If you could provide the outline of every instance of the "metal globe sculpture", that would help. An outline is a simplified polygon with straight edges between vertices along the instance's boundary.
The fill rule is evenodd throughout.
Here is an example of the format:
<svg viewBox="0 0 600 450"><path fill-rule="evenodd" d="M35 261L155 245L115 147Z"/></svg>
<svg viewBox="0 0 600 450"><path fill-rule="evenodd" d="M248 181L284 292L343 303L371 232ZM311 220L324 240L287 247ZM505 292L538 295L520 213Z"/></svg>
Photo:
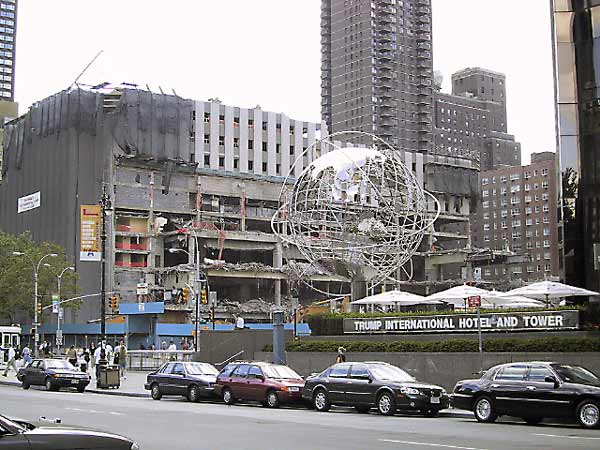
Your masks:
<svg viewBox="0 0 600 450"><path fill-rule="evenodd" d="M394 279L394 273L408 262L418 249L426 231L438 217L440 205L433 196L422 189L412 172L407 168L400 158L402 154L383 141L369 134L356 132L343 132L318 141L306 150L305 155L320 149L323 154L312 161L296 180L291 191L286 189L287 182L282 189L282 204L271 221L273 231L282 240L297 247L303 256L311 263L334 265L337 273L355 280L364 280L376 285L387 279ZM347 147L333 141L339 134L365 135L376 143L374 147L361 146ZM427 196L435 207L433 212L428 210Z"/></svg>

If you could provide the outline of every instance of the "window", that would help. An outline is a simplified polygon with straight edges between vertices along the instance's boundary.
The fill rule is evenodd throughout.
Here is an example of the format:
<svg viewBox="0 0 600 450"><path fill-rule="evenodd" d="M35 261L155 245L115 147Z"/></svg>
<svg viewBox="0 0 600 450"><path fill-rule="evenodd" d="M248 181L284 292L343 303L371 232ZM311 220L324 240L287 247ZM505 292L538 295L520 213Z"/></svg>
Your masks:
<svg viewBox="0 0 600 450"><path fill-rule="evenodd" d="M546 227L543 230L543 235L545 236L549 236L550 234L550 228Z"/></svg>
<svg viewBox="0 0 600 450"><path fill-rule="evenodd" d="M533 220L531 218L527 218L526 221L526 226L532 226L533 224Z"/></svg>
<svg viewBox="0 0 600 450"><path fill-rule="evenodd" d="M527 367L523 365L511 365L500 369L495 376L495 380L516 381L520 381L524 380L527 372Z"/></svg>
<svg viewBox="0 0 600 450"><path fill-rule="evenodd" d="M334 378L346 378L348 375L349 367L351 367L347 364L340 364L342 365L337 365L332 368L329 374L329 377Z"/></svg>
<svg viewBox="0 0 600 450"><path fill-rule="evenodd" d="M239 160L238 158L234 158L233 165L234 169L238 169L239 167Z"/></svg>
<svg viewBox="0 0 600 450"><path fill-rule="evenodd" d="M210 164L210 155L204 155L204 164L205 166L209 166Z"/></svg>
<svg viewBox="0 0 600 450"><path fill-rule="evenodd" d="M534 271L533 266L527 266L527 273L533 273Z"/></svg>
<svg viewBox="0 0 600 450"><path fill-rule="evenodd" d="M266 151L265 152L268 150L267 143L268 142L262 142L262 151Z"/></svg>
<svg viewBox="0 0 600 450"><path fill-rule="evenodd" d="M506 195L507 193L507 189L506 187L502 187L500 191L500 192L502 195Z"/></svg>
<svg viewBox="0 0 600 450"><path fill-rule="evenodd" d="M257 378L263 376L263 374L261 370L258 366L250 366L250 368L248 371L248 378Z"/></svg>
<svg viewBox="0 0 600 450"><path fill-rule="evenodd" d="M233 138L233 147L235 148L239 148L239 138Z"/></svg>
<svg viewBox="0 0 600 450"><path fill-rule="evenodd" d="M219 157L219 167L224 167L225 159L224 157Z"/></svg>
<svg viewBox="0 0 600 450"><path fill-rule="evenodd" d="M204 115L204 123L210 123L210 113L205 112Z"/></svg>
<svg viewBox="0 0 600 450"><path fill-rule="evenodd" d="M520 219L513 219L512 223L512 227L515 228L515 227L519 227L521 226L521 222Z"/></svg>
<svg viewBox="0 0 600 450"><path fill-rule="evenodd" d="M550 241L548 240L544 240L544 248L550 248Z"/></svg>
<svg viewBox="0 0 600 450"><path fill-rule="evenodd" d="M524 190L526 191L530 191L531 187L531 185L527 183L524 186Z"/></svg>
<svg viewBox="0 0 600 450"><path fill-rule="evenodd" d="M489 242L490 240L490 236L488 235L484 235L484 240L485 242Z"/></svg>
<svg viewBox="0 0 600 450"><path fill-rule="evenodd" d="M210 135L208 134L204 134L204 143L206 144L210 144Z"/></svg>
<svg viewBox="0 0 600 450"><path fill-rule="evenodd" d="M542 200L544 201L548 201L549 199L549 194L547 193L543 193L542 196Z"/></svg>
<svg viewBox="0 0 600 450"><path fill-rule="evenodd" d="M541 170L541 175L543 176L547 176L548 174L548 170L549 169L545 168Z"/></svg>
<svg viewBox="0 0 600 450"><path fill-rule="evenodd" d="M543 181L542 184L542 188L544 189L548 189L549 185L548 181Z"/></svg>
<svg viewBox="0 0 600 450"><path fill-rule="evenodd" d="M530 230L526 230L526 236L527 238L531 238L532 236L532 231Z"/></svg>
<svg viewBox="0 0 600 450"><path fill-rule="evenodd" d="M511 204L520 204L520 197L512 197L511 200Z"/></svg>
<svg viewBox="0 0 600 450"><path fill-rule="evenodd" d="M246 364L241 364L233 371L232 372L232 376L237 377L246 377L250 368L250 366Z"/></svg>
<svg viewBox="0 0 600 450"><path fill-rule="evenodd" d="M219 136L219 144L220 146L224 146L225 144L225 137L223 136Z"/></svg>
<svg viewBox="0 0 600 450"><path fill-rule="evenodd" d="M503 176L500 176L500 182L505 183L507 181L507 177L505 175L501 175Z"/></svg>
<svg viewBox="0 0 600 450"><path fill-rule="evenodd" d="M485 212L484 214L483 212L483 219L485 220L489 220L490 215L489 212Z"/></svg>
<svg viewBox="0 0 600 450"><path fill-rule="evenodd" d="M251 140L248 140L248 149L251 150L253 149L253 142L255 141Z"/></svg>
<svg viewBox="0 0 600 450"><path fill-rule="evenodd" d="M503 220L501 223L501 228L503 229L507 229L507 222Z"/></svg>
<svg viewBox="0 0 600 450"><path fill-rule="evenodd" d="M502 210L501 213L501 218L506 218L508 215L508 211L506 210Z"/></svg>
<svg viewBox="0 0 600 450"><path fill-rule="evenodd" d="M483 227L484 231L489 231L490 229L490 224L486 223Z"/></svg>
<svg viewBox="0 0 600 450"><path fill-rule="evenodd" d="M520 179L520 174L516 173L512 173L511 175L510 173L510 179L511 181L515 181Z"/></svg>
<svg viewBox="0 0 600 450"><path fill-rule="evenodd" d="M268 169L267 164L268 163L264 162L262 164L262 169L263 173L266 173Z"/></svg>
<svg viewBox="0 0 600 450"><path fill-rule="evenodd" d="M527 242L526 244L526 248L529 250L530 250L534 247L533 246L532 242Z"/></svg>
<svg viewBox="0 0 600 450"><path fill-rule="evenodd" d="M489 201L485 200L487 201L483 201L482 203L482 207L485 208L489 208Z"/></svg>
<svg viewBox="0 0 600 450"><path fill-rule="evenodd" d="M487 178L482 178L482 185L486 185L489 184L489 179Z"/></svg>
<svg viewBox="0 0 600 450"><path fill-rule="evenodd" d="M501 203L500 201L501 206L507 206L508 203L507 199L501 199Z"/></svg>
<svg viewBox="0 0 600 450"><path fill-rule="evenodd" d="M521 186L519 185L512 185L511 188L511 193L515 193L520 192L521 188Z"/></svg>
<svg viewBox="0 0 600 450"><path fill-rule="evenodd" d="M511 216L516 216L520 215L520 208L515 208L511 209Z"/></svg>
<svg viewBox="0 0 600 450"><path fill-rule="evenodd" d="M185 375L185 373L184 368L182 363L176 363L173 365L172 372L173 374L184 375Z"/></svg>
<svg viewBox="0 0 600 450"><path fill-rule="evenodd" d="M525 209L525 213L528 215L532 214L532 208L530 207L526 207Z"/></svg>
<svg viewBox="0 0 600 450"><path fill-rule="evenodd" d="M544 216L543 219L543 223L545 224L549 224L550 222L549 218L548 216Z"/></svg>
<svg viewBox="0 0 600 450"><path fill-rule="evenodd" d="M524 174L524 179L529 179L531 176L531 172L529 171L525 171Z"/></svg>
<svg viewBox="0 0 600 450"><path fill-rule="evenodd" d="M524 198L524 200L526 203L530 203L532 201L532 197L530 195L526 195Z"/></svg>
<svg viewBox="0 0 600 450"><path fill-rule="evenodd" d="M544 255L544 259L546 260L550 260L551 258L551 253L547 252L545 252Z"/></svg>
<svg viewBox="0 0 600 450"><path fill-rule="evenodd" d="M550 272L551 270L551 266L550 264L546 264L545 267L545 272Z"/></svg>
<svg viewBox="0 0 600 450"><path fill-rule="evenodd" d="M250 160L248 162L248 170L252 171L253 169L253 162L254 161Z"/></svg>
<svg viewBox="0 0 600 450"><path fill-rule="evenodd" d="M265 131L267 130L267 122L263 121L262 124L262 130Z"/></svg>
<svg viewBox="0 0 600 450"><path fill-rule="evenodd" d="M483 190L482 195L483 197L487 197L489 196L489 192L486 188L486 190Z"/></svg>
<svg viewBox="0 0 600 450"><path fill-rule="evenodd" d="M370 375L368 370L367 367L361 364L353 364L351 368L351 378L361 378L363 379L369 377Z"/></svg>
<svg viewBox="0 0 600 450"><path fill-rule="evenodd" d="M535 241L535 245L536 249L537 249L541 248L541 244L540 241Z"/></svg>

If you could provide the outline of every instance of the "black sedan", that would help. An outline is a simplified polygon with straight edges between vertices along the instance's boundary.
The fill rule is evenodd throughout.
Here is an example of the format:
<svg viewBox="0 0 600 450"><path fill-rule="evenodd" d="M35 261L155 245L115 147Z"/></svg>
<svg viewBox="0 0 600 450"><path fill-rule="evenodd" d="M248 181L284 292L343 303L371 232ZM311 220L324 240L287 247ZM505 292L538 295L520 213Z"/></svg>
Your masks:
<svg viewBox="0 0 600 450"><path fill-rule="evenodd" d="M366 413L374 406L382 415L392 415L398 410L407 410L420 411L423 415L431 417L437 416L440 410L448 407L449 401L446 391L442 387L418 382L414 378L398 367L382 362L365 362L363 363L347 363L335 364L318 375L307 378L303 393L303 398L311 402L317 411L328 411L331 405L341 405L354 406L358 412Z"/></svg>
<svg viewBox="0 0 600 450"><path fill-rule="evenodd" d="M49 426L37 426L31 423L19 420L12 420L0 414L0 449L21 450L54 450L79 449L84 450L89 449L140 450L138 444L127 438L113 434L102 432L53 425Z"/></svg>
<svg viewBox="0 0 600 450"><path fill-rule="evenodd" d="M161 368L147 376L147 381L144 388L151 391L151 395L154 400L160 400L163 395L184 395L189 401L196 402L203 398L209 398L214 396L216 378L219 372L215 367L208 363L192 362L170 362L164 364Z"/></svg>
<svg viewBox="0 0 600 450"><path fill-rule="evenodd" d="M575 418L583 428L595 428L600 426L600 379L590 371L580 366L543 362L523 362L498 365L485 372L480 379L463 380L456 384L451 400L455 408L473 410L477 420L481 422L492 422L502 415L521 417L529 424L537 424L546 417L563 418Z"/></svg>
<svg viewBox="0 0 600 450"><path fill-rule="evenodd" d="M59 359L35 359L30 364L25 367L20 368L17 374L17 378L22 384L23 389L28 389L32 385L40 385L45 386L47 390L58 390L62 387L76 388L78 392L83 392L90 382L90 376L86 373L73 366L67 361Z"/></svg>

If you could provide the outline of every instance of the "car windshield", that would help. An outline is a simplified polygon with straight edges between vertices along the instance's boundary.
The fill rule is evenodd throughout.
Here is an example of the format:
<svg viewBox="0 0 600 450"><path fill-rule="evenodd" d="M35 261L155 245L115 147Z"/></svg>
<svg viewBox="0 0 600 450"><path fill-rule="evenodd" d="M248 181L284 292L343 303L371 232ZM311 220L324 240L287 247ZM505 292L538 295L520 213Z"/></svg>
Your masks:
<svg viewBox="0 0 600 450"><path fill-rule="evenodd" d="M600 386L600 380L595 374L584 368L580 366L576 366L553 364L552 367L559 375L563 380L567 382L576 383L595 386Z"/></svg>
<svg viewBox="0 0 600 450"><path fill-rule="evenodd" d="M301 379L301 376L289 367L280 365L274 365L262 367L263 372L266 376L270 378L287 379Z"/></svg>
<svg viewBox="0 0 600 450"><path fill-rule="evenodd" d="M388 381L403 382L411 381L415 381L415 379L407 373L401 369L397 367L389 365L377 365L375 366L370 366L370 370L375 379Z"/></svg>
<svg viewBox="0 0 600 450"><path fill-rule="evenodd" d="M69 370L73 370L74 368L69 362L62 360L49 360L51 361L46 361L45 365L47 369L56 369Z"/></svg>
<svg viewBox="0 0 600 450"><path fill-rule="evenodd" d="M213 366L209 364L197 363L187 363L186 366L186 370L188 374L195 375L218 375L218 370Z"/></svg>

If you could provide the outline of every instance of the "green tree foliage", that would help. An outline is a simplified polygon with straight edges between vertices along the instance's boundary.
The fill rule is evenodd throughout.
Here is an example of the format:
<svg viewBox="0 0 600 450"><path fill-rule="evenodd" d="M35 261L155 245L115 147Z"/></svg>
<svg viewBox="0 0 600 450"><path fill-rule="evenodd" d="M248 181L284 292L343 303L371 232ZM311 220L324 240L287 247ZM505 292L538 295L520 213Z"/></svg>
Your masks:
<svg viewBox="0 0 600 450"><path fill-rule="evenodd" d="M51 305L51 295L57 292L57 275L66 267L74 265L67 259L64 249L55 244L46 242L38 244L33 241L29 233L24 233L17 236L0 232L0 323L15 323L24 318L33 318L34 304L33 298L34 294L33 260L35 264L45 255L51 253L56 253L58 257L47 257L40 266L38 282L38 297L44 306ZM61 285L61 298L66 299L77 295L77 274L69 270L63 273ZM77 308L79 306L77 302L65 303L65 307ZM29 256L15 256L12 252L21 252ZM49 317L50 310L46 309L43 313L43 317Z"/></svg>

